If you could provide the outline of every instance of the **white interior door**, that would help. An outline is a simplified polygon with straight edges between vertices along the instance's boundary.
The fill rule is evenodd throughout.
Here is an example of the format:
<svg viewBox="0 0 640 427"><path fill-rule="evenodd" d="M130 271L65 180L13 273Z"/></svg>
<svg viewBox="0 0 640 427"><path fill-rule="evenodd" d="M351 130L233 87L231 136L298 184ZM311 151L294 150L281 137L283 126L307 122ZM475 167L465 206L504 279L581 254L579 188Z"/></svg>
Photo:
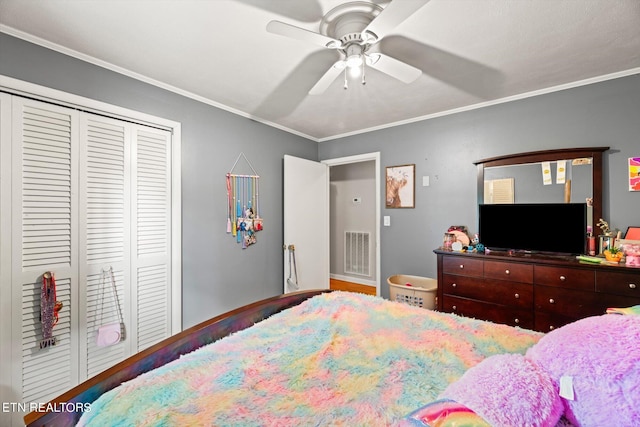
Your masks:
<svg viewBox="0 0 640 427"><path fill-rule="evenodd" d="M329 283L329 167L325 164L285 155L284 160L284 285L284 293L292 292L297 290L318 289L328 289Z"/></svg>

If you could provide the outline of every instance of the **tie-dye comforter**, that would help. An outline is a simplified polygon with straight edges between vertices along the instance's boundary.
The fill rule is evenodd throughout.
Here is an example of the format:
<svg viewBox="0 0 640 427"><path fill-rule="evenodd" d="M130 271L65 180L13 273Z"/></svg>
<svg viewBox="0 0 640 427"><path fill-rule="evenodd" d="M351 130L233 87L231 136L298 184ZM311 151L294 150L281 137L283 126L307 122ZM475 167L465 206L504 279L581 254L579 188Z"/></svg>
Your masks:
<svg viewBox="0 0 640 427"><path fill-rule="evenodd" d="M469 368L490 355L507 352L522 353L542 337L539 333L404 305L379 298L354 293L334 292L314 297L297 306L276 314L252 327L205 346L170 363L127 382L101 396L83 416L79 425L106 426L372 426L391 425L415 409L434 400L449 383L457 379Z"/></svg>

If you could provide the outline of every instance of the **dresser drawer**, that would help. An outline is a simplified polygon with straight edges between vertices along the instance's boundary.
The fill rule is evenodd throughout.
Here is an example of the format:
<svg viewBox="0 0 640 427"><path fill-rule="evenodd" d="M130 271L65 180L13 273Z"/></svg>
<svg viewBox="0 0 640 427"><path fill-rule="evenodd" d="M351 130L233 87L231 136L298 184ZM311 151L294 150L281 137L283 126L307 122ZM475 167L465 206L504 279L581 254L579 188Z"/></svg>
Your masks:
<svg viewBox="0 0 640 427"><path fill-rule="evenodd" d="M536 312L535 315L534 330L542 332L549 332L579 319L576 318L569 317L558 314L550 313Z"/></svg>
<svg viewBox="0 0 640 427"><path fill-rule="evenodd" d="M444 273L468 276L483 277L483 260L477 259L473 259L455 256L445 256L443 259L443 271Z"/></svg>
<svg viewBox="0 0 640 427"><path fill-rule="evenodd" d="M595 274L593 270L587 269L580 269L534 265L534 284L541 285L589 291L593 292L595 289Z"/></svg>
<svg viewBox="0 0 640 427"><path fill-rule="evenodd" d="M597 271L596 274L596 291L599 292L636 297L640 298L640 274L635 274L627 272Z"/></svg>
<svg viewBox="0 0 640 427"><path fill-rule="evenodd" d="M534 325L532 310L511 308L500 305L474 300L445 295L443 299L443 311L457 314L462 316L475 318L513 326L518 326L528 329L532 329Z"/></svg>
<svg viewBox="0 0 640 427"><path fill-rule="evenodd" d="M533 264L527 264L492 261L486 261L484 265L484 275L486 278L490 278L502 280L508 280L516 282L533 283Z"/></svg>
<svg viewBox="0 0 640 427"><path fill-rule="evenodd" d="M533 285L513 282L482 279L470 277L444 274L443 277L443 293L448 295L459 296L514 307L525 308L531 310L533 307Z"/></svg>
<svg viewBox="0 0 640 427"><path fill-rule="evenodd" d="M604 313L598 301L599 296L594 292L590 292L553 287L536 285L534 295L534 304L536 312L544 312L557 314L572 318L580 318Z"/></svg>

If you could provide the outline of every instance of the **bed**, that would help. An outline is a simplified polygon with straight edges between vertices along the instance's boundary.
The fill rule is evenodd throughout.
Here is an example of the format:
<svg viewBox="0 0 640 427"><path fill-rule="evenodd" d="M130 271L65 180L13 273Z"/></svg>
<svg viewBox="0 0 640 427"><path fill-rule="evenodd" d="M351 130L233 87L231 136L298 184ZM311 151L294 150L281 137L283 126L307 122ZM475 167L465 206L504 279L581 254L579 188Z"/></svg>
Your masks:
<svg viewBox="0 0 640 427"><path fill-rule="evenodd" d="M543 337L541 333L414 307L376 297L347 292L318 290L288 294L251 304L188 329L118 364L50 402L54 410L28 413L24 419L27 426L108 425L254 425L275 426L298 425L393 425L415 409L434 400L445 387L460 378L465 371L490 356L503 353L523 354Z"/></svg>

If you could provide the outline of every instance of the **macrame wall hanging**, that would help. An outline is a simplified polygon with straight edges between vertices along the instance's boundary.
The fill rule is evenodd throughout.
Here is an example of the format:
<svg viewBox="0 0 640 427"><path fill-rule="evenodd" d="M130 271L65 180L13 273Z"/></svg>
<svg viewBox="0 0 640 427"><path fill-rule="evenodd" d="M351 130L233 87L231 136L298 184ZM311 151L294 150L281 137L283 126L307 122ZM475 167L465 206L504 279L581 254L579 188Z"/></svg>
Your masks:
<svg viewBox="0 0 640 427"><path fill-rule="evenodd" d="M263 229L263 220L260 215L259 188L259 176L244 154L240 153L229 173L226 174L228 214L227 223L227 230L244 249L256 242L256 233ZM246 161L253 173L252 175L246 175L234 174L233 171L241 157Z"/></svg>

